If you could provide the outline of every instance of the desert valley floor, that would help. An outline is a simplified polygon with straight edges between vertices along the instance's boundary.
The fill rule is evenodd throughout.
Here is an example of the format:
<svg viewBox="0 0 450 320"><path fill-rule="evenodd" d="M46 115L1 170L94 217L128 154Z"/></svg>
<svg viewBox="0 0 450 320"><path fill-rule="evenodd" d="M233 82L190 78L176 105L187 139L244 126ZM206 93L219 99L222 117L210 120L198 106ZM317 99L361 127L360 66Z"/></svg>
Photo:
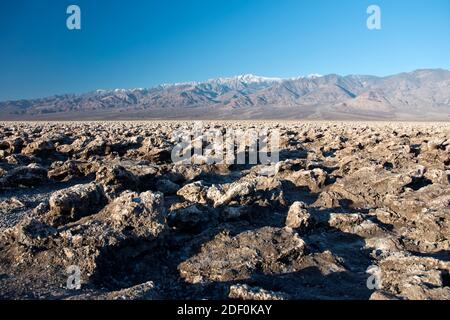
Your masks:
<svg viewBox="0 0 450 320"><path fill-rule="evenodd" d="M171 162L174 132L190 130L194 123L187 121L157 122L8 122L0 123L0 298L51 299L450 299L450 123L368 122L247 122L205 121L202 130L214 128L223 131L230 128L246 130L263 126L280 132L280 158L272 174L265 174L264 165L212 164L181 164ZM74 266L80 271L81 285L79 290L66 288Z"/></svg>

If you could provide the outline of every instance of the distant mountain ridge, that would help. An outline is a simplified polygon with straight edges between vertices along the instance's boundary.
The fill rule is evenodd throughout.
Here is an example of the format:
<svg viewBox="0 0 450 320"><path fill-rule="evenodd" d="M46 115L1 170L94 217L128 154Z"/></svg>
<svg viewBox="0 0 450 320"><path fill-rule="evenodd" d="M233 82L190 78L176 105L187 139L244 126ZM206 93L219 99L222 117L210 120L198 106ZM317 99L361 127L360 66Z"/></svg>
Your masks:
<svg viewBox="0 0 450 320"><path fill-rule="evenodd" d="M450 71L442 69L423 69L385 77L358 75L341 76L333 74L321 76L317 75L285 79L245 75L229 78L221 78L200 82L193 82L163 85L148 89L129 89L99 90L79 95L71 94L28 100L0 102L0 119L30 120L61 119L69 120L84 119L125 119L164 118L253 119L361 119L450 120Z"/></svg>

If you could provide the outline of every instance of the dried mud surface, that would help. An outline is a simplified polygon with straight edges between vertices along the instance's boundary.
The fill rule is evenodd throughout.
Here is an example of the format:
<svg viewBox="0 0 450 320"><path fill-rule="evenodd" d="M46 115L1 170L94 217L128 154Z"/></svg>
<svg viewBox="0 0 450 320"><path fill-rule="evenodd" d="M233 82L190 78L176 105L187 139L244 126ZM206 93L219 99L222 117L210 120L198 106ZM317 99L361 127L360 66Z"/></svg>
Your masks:
<svg viewBox="0 0 450 320"><path fill-rule="evenodd" d="M194 123L187 122L58 122L42 123L12 122L0 123L0 297L7 299L313 299L450 299L450 123L280 122L205 122L205 127L245 129L264 126L281 132L281 155L273 175L263 175L262 165L196 165L174 164L170 157L173 146L173 132L178 129L188 130ZM79 291L66 289L68 266L79 266L83 285Z"/></svg>

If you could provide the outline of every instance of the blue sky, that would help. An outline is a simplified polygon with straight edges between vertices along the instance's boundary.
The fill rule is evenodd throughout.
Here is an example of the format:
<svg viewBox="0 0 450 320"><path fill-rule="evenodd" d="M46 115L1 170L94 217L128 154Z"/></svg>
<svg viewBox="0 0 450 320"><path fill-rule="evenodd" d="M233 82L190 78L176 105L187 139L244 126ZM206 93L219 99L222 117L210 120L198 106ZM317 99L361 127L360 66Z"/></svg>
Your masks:
<svg viewBox="0 0 450 320"><path fill-rule="evenodd" d="M0 100L38 97L63 93L79 93L97 89L151 87L158 84L196 80L250 73L266 76L290 77L314 73L361 74L385 75L422 68L450 68L450 1L446 0L174 0L69 0L0 0ZM366 8L372 4L380 5L382 12L382 31L371 31L366 28ZM69 31L66 27L66 9L71 4L79 5L82 12L82 31Z"/></svg>

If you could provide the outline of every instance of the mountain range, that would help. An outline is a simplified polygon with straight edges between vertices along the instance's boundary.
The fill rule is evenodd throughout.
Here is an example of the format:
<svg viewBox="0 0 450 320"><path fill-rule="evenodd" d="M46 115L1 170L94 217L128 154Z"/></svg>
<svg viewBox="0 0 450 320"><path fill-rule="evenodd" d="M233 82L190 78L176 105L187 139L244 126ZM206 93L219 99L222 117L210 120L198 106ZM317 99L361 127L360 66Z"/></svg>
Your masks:
<svg viewBox="0 0 450 320"><path fill-rule="evenodd" d="M84 94L68 94L36 99L0 102L0 119L9 120L82 120L187 119L295 119L378 120L450 120L450 71L441 69L423 69L411 72L382 77L366 75L354 75L342 76L334 74L291 78L270 78L251 75L214 79L202 82L193 82L161 85L150 89L130 89L98 90Z"/></svg>

